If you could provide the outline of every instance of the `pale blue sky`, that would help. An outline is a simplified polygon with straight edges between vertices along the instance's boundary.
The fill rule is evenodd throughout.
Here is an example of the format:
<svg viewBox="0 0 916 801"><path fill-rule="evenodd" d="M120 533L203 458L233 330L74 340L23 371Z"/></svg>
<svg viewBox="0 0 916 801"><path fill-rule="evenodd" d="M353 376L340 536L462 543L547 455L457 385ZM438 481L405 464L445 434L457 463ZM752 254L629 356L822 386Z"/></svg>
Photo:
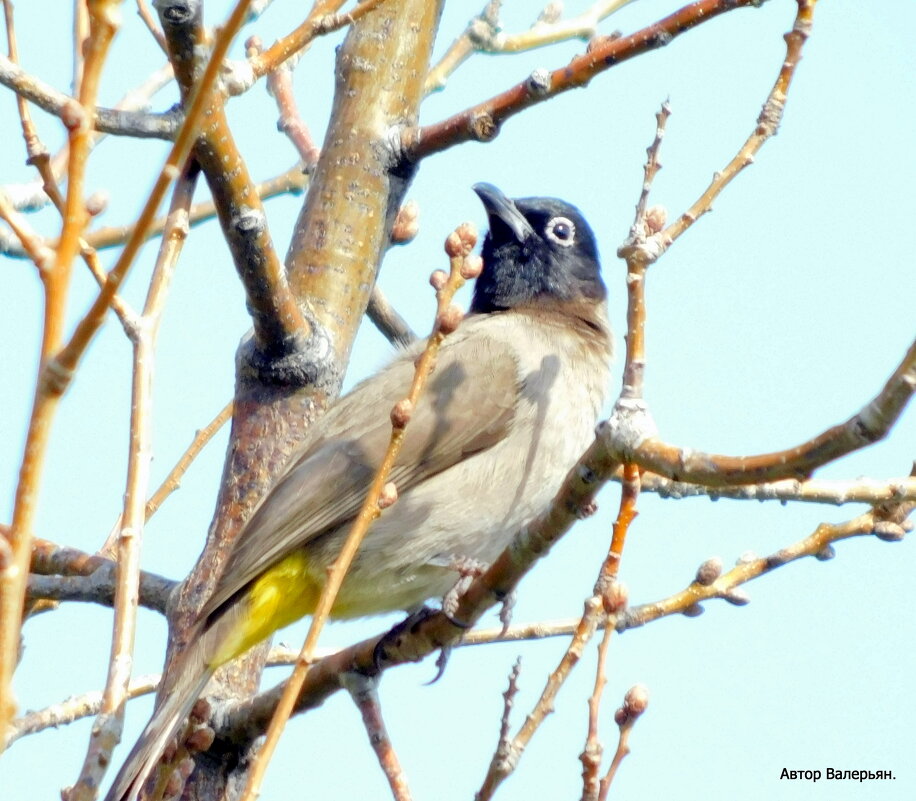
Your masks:
<svg viewBox="0 0 916 801"><path fill-rule="evenodd" d="M916 5L907 0L855 3L821 2L779 133L702 220L649 273L647 397L664 438L685 446L740 455L791 446L850 416L876 394L914 337L913 153ZM608 752L616 745L613 710L629 686L639 681L650 688L650 709L636 727L611 797L622 799L909 799L916 796L912 751L916 625L911 614L914 543L888 544L864 538L839 544L835 561L795 563L745 587L753 601L743 609L715 601L699 619L673 618L627 633L612 642L603 731ZM508 123L493 144L456 147L423 165L409 194L421 206L421 233L414 245L391 252L380 283L418 331L428 329L434 304L425 276L444 262L441 241L462 220L484 225L484 214L469 185L486 179L512 195L555 194L581 206L601 244L619 350L623 350L624 270L613 254L629 227L658 106L668 96L673 106L652 201L678 214L747 136L782 60L795 3L772 0L761 9L735 11ZM513 727L520 724L566 645L554 640L459 650L439 683L428 688L432 662L387 673L380 689L392 736L417 800L472 799L495 746L505 680L517 654L524 658ZM154 482L160 481L194 434L231 397L234 348L248 326L241 290L214 224L197 228L183 254L162 327L156 373ZM126 452L130 348L112 322L94 344L56 419L37 529L40 536L92 551L103 541L119 512ZM848 520L863 508L661 500L645 495L621 568L634 604L659 599L687 585L701 561L718 554L728 566L745 550L768 554L810 533L819 522ZM317 712L294 720L271 768L262 798L388 798L388 791L350 700L338 694ZM73 604L29 622L16 687L21 708L40 707L103 686L110 634L110 610ZM38 281L30 264L4 259L0 318L3 376L0 386L0 519L8 519L31 395L41 308ZM591 648L501 795L506 801L577 797L595 652ZM574 530L521 586L515 621L574 616L590 590L607 544L619 494L613 485L601 493L599 514ZM181 578L195 560L212 510L226 440L224 435L209 447L147 529L142 563L147 570ZM78 775L90 722L20 740L0 760L3 801L49 801ZM517 57L476 57L423 106L424 121L433 121L524 77L535 67L558 67L583 46L572 43ZM88 188L108 187L113 201L101 224L131 220L164 155L163 144L118 140L98 148ZM46 80L66 90L70 68L69 19L57 1L17 4L22 62ZM229 108L240 146L255 177L265 178L293 164L293 150L276 132L273 104L259 86ZM895 477L908 472L916 451L916 413L910 408L889 440L822 470L822 478ZM108 105L162 60L128 3L101 97ZM316 46L296 72L297 94L304 115L319 136L329 108L333 40ZM0 140L6 144L0 183L27 179L12 94L0 92ZM892 769L895 781L810 783L779 780L781 769ZM141 610L136 673L159 670L165 628L159 616ZM367 323L358 340L348 384L382 364L391 349ZM601 28L629 32L678 6L661 0L638 0ZM301 199L281 198L267 204L273 239L283 254ZM254 29L268 42L291 27L303 5L279 0ZM396 621L395 617L330 626L323 642L344 645ZM452 1L443 20L440 52L478 6ZM147 247L124 293L140 302L155 248ZM75 321L94 292L90 279L77 269L70 314ZM505 26L514 31L531 20L539 4L506 3ZM150 711L148 700L130 703L125 740L132 741ZM36 119L52 149L62 142L57 122L38 111ZM35 223L52 234L56 216L44 211ZM304 630L300 624L282 637L298 646ZM211 3L207 21L221 21L223 4ZM154 107L166 108L174 96L164 92Z"/></svg>

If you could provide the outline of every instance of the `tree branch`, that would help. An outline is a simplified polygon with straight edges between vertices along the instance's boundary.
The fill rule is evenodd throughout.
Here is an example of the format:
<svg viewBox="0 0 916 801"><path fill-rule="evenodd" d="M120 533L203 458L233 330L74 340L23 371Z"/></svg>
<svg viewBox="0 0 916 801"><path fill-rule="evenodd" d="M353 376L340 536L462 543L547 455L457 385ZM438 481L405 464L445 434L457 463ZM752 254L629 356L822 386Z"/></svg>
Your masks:
<svg viewBox="0 0 916 801"><path fill-rule="evenodd" d="M174 139L181 124L181 114L175 110L163 112L130 111L100 107L94 110L92 117L92 128L101 133L138 138ZM0 83L49 113L65 121L73 113L77 103L76 99L58 90L26 72L0 53Z"/></svg>
<svg viewBox="0 0 916 801"><path fill-rule="evenodd" d="M700 0L686 6L673 14L633 34L600 42L584 54L575 58L567 65L552 71L536 70L528 79L493 97L440 122L419 128L408 128L403 131L401 139L402 146L409 157L416 161L466 141L490 141L497 135L504 121L524 110L568 90L586 86L593 77L631 58L664 46L683 33L724 13L740 7L759 6L767 0Z"/></svg>

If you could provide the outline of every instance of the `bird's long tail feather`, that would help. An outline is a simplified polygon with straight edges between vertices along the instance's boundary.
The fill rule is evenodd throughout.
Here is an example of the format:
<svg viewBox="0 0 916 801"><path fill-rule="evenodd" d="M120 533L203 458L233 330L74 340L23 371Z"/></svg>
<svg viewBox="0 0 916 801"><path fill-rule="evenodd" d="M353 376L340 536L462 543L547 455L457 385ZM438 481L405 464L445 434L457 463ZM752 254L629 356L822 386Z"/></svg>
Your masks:
<svg viewBox="0 0 916 801"><path fill-rule="evenodd" d="M213 672L212 668L202 671L178 672L179 677L173 686L167 689L163 702L154 714L121 767L106 797L106 801L134 801L159 761L170 740L186 719Z"/></svg>

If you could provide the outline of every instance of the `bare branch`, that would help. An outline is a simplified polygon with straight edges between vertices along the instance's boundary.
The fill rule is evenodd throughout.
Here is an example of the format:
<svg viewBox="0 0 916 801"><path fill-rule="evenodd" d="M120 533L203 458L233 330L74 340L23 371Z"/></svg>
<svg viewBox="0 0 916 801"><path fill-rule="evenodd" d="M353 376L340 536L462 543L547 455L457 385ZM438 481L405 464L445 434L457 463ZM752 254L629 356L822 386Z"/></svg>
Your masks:
<svg viewBox="0 0 916 801"><path fill-rule="evenodd" d="M57 601L88 602L110 607L114 606L114 594L117 582L115 564L112 562L96 569L90 575L41 575L33 574L29 577L27 591L30 602L39 599ZM145 571L140 574L138 594L138 602L140 606L165 614L169 596L178 582Z"/></svg>
<svg viewBox="0 0 916 801"><path fill-rule="evenodd" d="M714 487L807 478L815 469L882 439L897 421L916 390L916 341L913 342L898 367L875 398L854 416L799 445L783 451L746 457L735 457L705 453L668 444L654 436L654 427L644 404L618 405L610 421L599 426L599 439L604 442L610 455L630 459L642 468L671 479Z"/></svg>
<svg viewBox="0 0 916 801"><path fill-rule="evenodd" d="M377 690L378 677L369 677L356 673L350 673L343 677L345 686L360 712L371 745L388 782L395 801L411 801L412 798L406 778L389 735L383 719L380 701Z"/></svg>
<svg viewBox="0 0 916 801"><path fill-rule="evenodd" d="M759 6L767 0L700 0L631 35L599 42L586 53L573 59L569 64L553 71L537 70L525 81L493 97L440 122L419 128L406 129L402 136L402 147L416 161L465 141L490 141L497 135L503 122L527 108L568 90L583 87L595 76L633 57L668 44L679 35L726 12L742 7Z"/></svg>
<svg viewBox="0 0 916 801"><path fill-rule="evenodd" d="M98 714L102 703L102 691L93 691L80 695L72 696L61 702L40 710L30 712L12 722L4 742L4 749L22 737L40 732L49 728L57 728L85 717ZM134 698L147 694L155 690L159 682L159 674L151 674L137 677L131 680L128 690L128 698Z"/></svg>
<svg viewBox="0 0 916 801"><path fill-rule="evenodd" d="M92 117L92 127L96 131L113 135L141 138L156 138L170 140L174 138L181 123L181 116L175 110L159 113L100 108L95 108ZM49 113L64 120L73 113L76 100L24 71L5 56L0 55L0 83Z"/></svg>

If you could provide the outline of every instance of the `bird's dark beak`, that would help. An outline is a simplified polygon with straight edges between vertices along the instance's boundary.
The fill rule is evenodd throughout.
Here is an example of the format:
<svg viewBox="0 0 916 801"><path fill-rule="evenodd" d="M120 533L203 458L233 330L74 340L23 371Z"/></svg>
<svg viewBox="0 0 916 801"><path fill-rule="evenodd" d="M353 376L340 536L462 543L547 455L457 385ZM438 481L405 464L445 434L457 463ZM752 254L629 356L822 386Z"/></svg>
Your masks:
<svg viewBox="0 0 916 801"><path fill-rule="evenodd" d="M509 230L519 243L535 232L528 221L520 212L513 201L507 197L494 185L487 183L476 183L472 188L480 198L488 214L491 231L494 229L494 225L500 223Z"/></svg>

